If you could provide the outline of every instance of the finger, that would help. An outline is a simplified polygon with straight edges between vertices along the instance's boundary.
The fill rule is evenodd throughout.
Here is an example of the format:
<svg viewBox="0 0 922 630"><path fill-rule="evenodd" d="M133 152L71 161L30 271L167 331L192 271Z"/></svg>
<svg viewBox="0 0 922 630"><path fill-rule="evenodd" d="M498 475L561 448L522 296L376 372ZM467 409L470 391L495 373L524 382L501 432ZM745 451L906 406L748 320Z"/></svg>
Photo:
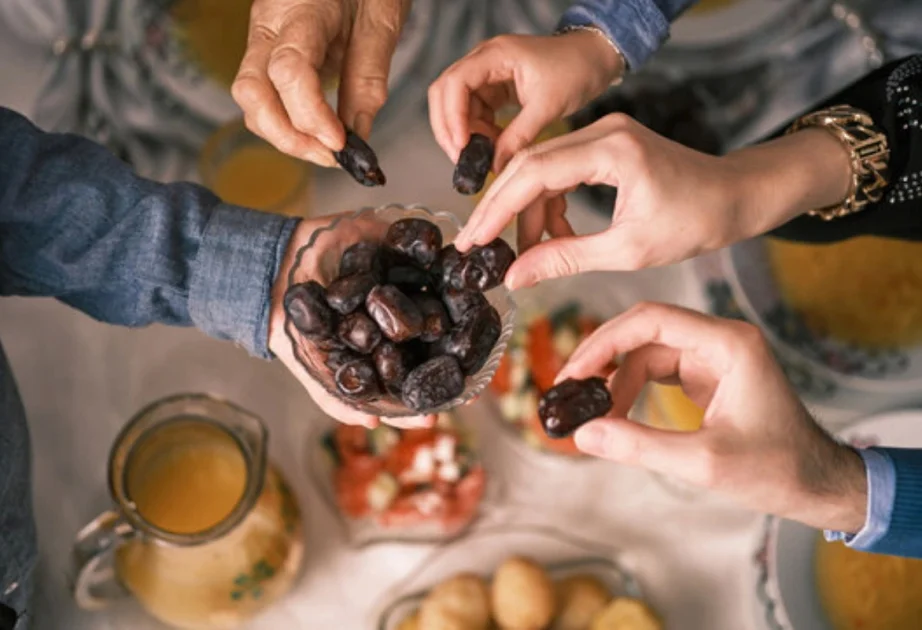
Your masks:
<svg viewBox="0 0 922 630"><path fill-rule="evenodd" d="M552 198L546 210L546 221L545 219L546 230L552 238L567 238L576 236L576 234L566 217L567 205L566 197L563 194Z"/></svg>
<svg viewBox="0 0 922 630"><path fill-rule="evenodd" d="M342 124L324 97L321 73L327 49L339 31L339 16L329 11L313 12L303 10L291 13L280 30L277 43L268 60L268 75L276 89L295 129L307 135L315 137L332 151L341 150L345 143L345 131Z"/></svg>
<svg viewBox="0 0 922 630"><path fill-rule="evenodd" d="M436 423L436 416L432 415L423 415L421 416L395 417L384 418L383 420L386 424L403 429L413 429L430 428Z"/></svg>
<svg viewBox="0 0 922 630"><path fill-rule="evenodd" d="M732 323L676 306L653 303L642 303L604 324L582 341L561 371L562 379L572 374L590 373L593 369L597 369L615 356L630 352L648 344L660 345L687 353L697 360L718 379L729 369L734 349Z"/></svg>
<svg viewBox="0 0 922 630"><path fill-rule="evenodd" d="M459 237L464 244L483 245L496 238L513 217L541 196L550 193L558 193L582 183L599 183L598 176L610 157L602 151L596 142L570 144L549 150L538 147L533 151L519 154L502 172L477 206L471 219ZM605 182L616 186L618 182ZM460 244L459 250L465 251Z"/></svg>
<svg viewBox="0 0 922 630"><path fill-rule="evenodd" d="M513 156L523 149L532 144L546 126L561 115L562 108L552 107L546 102L527 104L512 120L497 140L495 161L498 170L502 170Z"/></svg>
<svg viewBox="0 0 922 630"><path fill-rule="evenodd" d="M541 242L542 237L546 227L547 208L548 200L542 198L537 200L528 208L517 217L517 249L519 257L524 252Z"/></svg>
<svg viewBox="0 0 922 630"><path fill-rule="evenodd" d="M613 252L609 231L583 236L563 236L539 243L519 256L507 272L505 283L510 290L533 286L539 282L547 279L574 276L588 271L611 269Z"/></svg>
<svg viewBox="0 0 922 630"><path fill-rule="evenodd" d="M388 92L388 80L391 62L404 21L403 3L396 0L384 1L360 3L344 60L339 93L339 114L343 121L361 136L367 138L371 131L371 123L386 100Z"/></svg>
<svg viewBox="0 0 922 630"><path fill-rule="evenodd" d="M671 476L696 481L698 476L695 471L700 468L701 454L703 450L702 433L686 433L661 430L625 419L603 419L593 421L579 428L574 435L577 447L585 453L626 465L637 466Z"/></svg>
<svg viewBox="0 0 922 630"><path fill-rule="evenodd" d="M613 408L609 415L616 417L626 417L646 384L652 381L658 381L678 375L681 352L675 349L650 343L626 354L621 361L612 381L611 390Z"/></svg>
<svg viewBox="0 0 922 630"><path fill-rule="evenodd" d="M243 111L246 125L252 132L266 140L284 153L325 166L333 166L335 162L329 150L317 140L299 132L292 125L267 72L269 58L277 40L268 30L254 27L251 31L246 52L232 87L232 95Z"/></svg>

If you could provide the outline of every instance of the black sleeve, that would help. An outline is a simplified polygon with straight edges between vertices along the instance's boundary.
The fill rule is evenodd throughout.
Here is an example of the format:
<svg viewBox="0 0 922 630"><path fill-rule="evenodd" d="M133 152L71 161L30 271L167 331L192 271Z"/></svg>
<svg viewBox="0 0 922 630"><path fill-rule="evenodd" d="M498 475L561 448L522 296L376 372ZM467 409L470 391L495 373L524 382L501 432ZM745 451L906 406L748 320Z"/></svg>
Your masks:
<svg viewBox="0 0 922 630"><path fill-rule="evenodd" d="M868 206L858 213L830 221L804 215L793 220L774 231L772 235L783 239L810 242L829 242L842 240L861 235L875 235L922 242L922 55L916 55L887 64L851 85L812 110L844 104L858 108L868 113L887 136L891 153L889 164L890 172L890 185L880 202Z"/></svg>

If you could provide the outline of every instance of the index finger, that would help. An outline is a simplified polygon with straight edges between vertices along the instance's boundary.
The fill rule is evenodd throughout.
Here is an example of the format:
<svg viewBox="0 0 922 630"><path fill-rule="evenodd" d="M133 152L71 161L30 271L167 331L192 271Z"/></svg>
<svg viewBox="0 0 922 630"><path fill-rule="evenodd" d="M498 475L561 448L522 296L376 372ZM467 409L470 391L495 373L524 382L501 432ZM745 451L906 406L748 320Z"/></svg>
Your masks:
<svg viewBox="0 0 922 630"><path fill-rule="evenodd" d="M590 335L579 345L558 375L558 381L573 377L579 377L594 373L611 361L612 357L652 344L678 350L700 362L718 378L727 372L731 363L733 331L728 322L677 306L653 303L642 303L604 324Z"/></svg>
<svg viewBox="0 0 922 630"><path fill-rule="evenodd" d="M345 131L343 125L327 102L324 94L321 72L329 45L339 32L339 21L328 10L314 14L305 8L289 15L279 31L277 42L268 59L268 75L277 90L294 127L299 131L317 138L332 151L341 150L345 143Z"/></svg>

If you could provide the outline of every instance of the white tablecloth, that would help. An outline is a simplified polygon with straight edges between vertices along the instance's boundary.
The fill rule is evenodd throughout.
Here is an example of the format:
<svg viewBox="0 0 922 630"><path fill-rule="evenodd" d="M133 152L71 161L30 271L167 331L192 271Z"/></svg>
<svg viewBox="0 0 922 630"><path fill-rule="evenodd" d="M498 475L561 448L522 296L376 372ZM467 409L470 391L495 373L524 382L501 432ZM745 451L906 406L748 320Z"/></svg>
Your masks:
<svg viewBox="0 0 922 630"><path fill-rule="evenodd" d="M360 551L348 548L336 531L336 522L308 479L303 459L307 431L319 411L282 365L253 360L240 350L194 331L155 326L137 331L103 325L51 299L4 299L0 304L0 331L21 389L33 436L35 505L41 544L36 630L84 630L161 628L130 604L96 614L76 610L67 588L71 540L80 527L109 505L105 483L106 454L118 429L138 408L156 398L181 391L208 391L223 395L260 414L271 428L270 454L295 487L307 521L308 547L306 573L290 596L251 624L254 629L310 628L323 630L369 628L385 593L422 560L427 548L380 544ZM668 491L651 475L601 462L568 465L527 456L489 416L475 408L465 412L478 427L489 464L498 471L505 491L530 509L507 509L502 516L508 522L566 523L583 537L606 542L624 551L622 560L633 569L669 628L680 630L743 630L756 629L750 558L761 518L709 497L685 500ZM390 180L385 191L360 188L336 172L319 175L315 205L328 213L387 201L418 202L466 215L471 203L450 191L451 166L432 140L423 116L399 141L380 152ZM687 266L610 277L608 285L625 305L645 297L695 305L699 293ZM43 61L32 49L10 46L10 34L0 31L0 101L28 114L36 95L29 81ZM604 218L578 206L571 213L579 231L601 228Z"/></svg>

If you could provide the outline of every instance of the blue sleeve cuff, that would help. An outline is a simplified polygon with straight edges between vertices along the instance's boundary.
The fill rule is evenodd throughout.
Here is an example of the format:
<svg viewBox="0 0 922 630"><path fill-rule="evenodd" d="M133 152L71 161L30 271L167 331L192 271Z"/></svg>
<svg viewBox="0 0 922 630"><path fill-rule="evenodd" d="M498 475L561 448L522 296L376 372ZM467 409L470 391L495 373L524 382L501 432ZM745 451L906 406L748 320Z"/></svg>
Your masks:
<svg viewBox="0 0 922 630"><path fill-rule="evenodd" d="M669 21L666 16L653 0L580 0L573 3L562 16L557 29L578 26L593 26L601 30L621 50L629 69L636 70L651 56L658 50L669 34Z"/></svg>
<svg viewBox="0 0 922 630"><path fill-rule="evenodd" d="M298 220L221 203L212 213L205 227L200 247L192 268L189 298L189 311L194 324L208 335L219 339L233 341L254 355L263 358L271 358L268 348L268 326L271 289L294 228Z"/></svg>
<svg viewBox="0 0 922 630"><path fill-rule="evenodd" d="M859 453L864 461L868 480L867 517L864 526L857 534L849 534L842 532L828 531L824 532L826 540L831 541L842 540L850 547L860 550L869 550L886 535L890 527L896 492L896 473L894 465L889 456L884 452L873 449L859 449Z"/></svg>

